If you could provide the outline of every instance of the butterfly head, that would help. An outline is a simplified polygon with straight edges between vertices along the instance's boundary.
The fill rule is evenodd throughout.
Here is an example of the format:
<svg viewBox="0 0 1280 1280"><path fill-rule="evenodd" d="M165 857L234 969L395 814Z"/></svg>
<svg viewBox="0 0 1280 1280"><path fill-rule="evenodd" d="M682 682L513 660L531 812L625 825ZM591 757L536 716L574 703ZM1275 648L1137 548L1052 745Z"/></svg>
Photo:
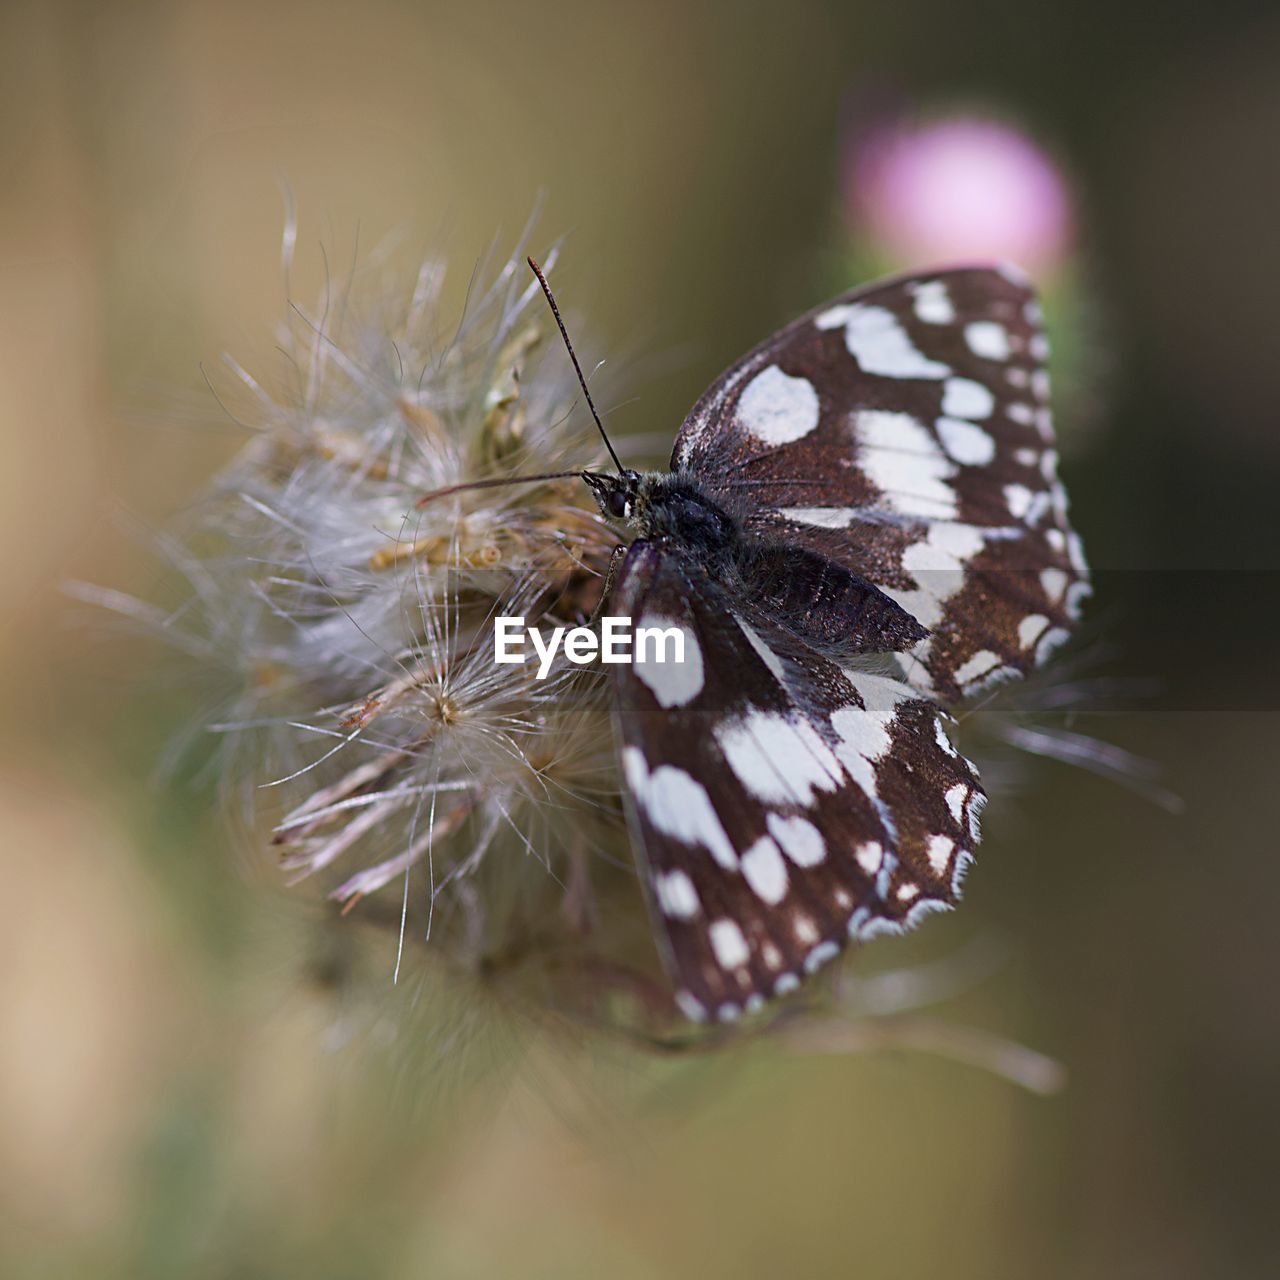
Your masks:
<svg viewBox="0 0 1280 1280"><path fill-rule="evenodd" d="M634 470L624 469L618 474L583 472L583 477L595 497L603 515L610 518L631 521L637 516L642 505L641 490L644 477Z"/></svg>

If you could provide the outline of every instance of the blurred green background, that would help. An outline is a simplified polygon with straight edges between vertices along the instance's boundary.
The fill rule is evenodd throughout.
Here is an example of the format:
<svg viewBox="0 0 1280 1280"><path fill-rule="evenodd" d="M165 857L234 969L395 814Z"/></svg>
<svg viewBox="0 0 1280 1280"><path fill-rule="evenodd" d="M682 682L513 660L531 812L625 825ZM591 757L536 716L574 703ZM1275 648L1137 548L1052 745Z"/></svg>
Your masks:
<svg viewBox="0 0 1280 1280"><path fill-rule="evenodd" d="M1279 559L1280 19L1273 6L1052 3L523 4L7 3L0 16L0 425L3 432L0 783L5 910L0 935L0 1269L6 1275L393 1276L1266 1276L1278 1274L1277 788L1276 575ZM458 304L474 259L501 233L510 245L541 191L540 243L569 233L557 287L589 324L591 347L637 358L618 429L670 435L704 384L758 338L839 287L845 233L839 213L841 126L851 103L885 86L910 110L995 109L1056 153L1076 194L1085 431L1062 422L1072 508L1100 577L1096 631L1120 645L1117 672L1158 678L1163 692L1097 731L1160 762L1187 809L1175 817L1107 781L1046 764L988 810L986 844L963 909L873 962L945 960L971 941L996 940L1003 962L937 1014L1049 1052L1070 1072L1065 1092L1043 1100L976 1068L904 1051L821 1057L761 1045L686 1066L504 1029L481 1035L429 1072L360 1038L333 1048L350 990L314 980L317 919L241 873L246 856L207 782L154 780L154 761L195 710L189 696L148 679L154 653L106 638L57 595L69 575L147 593L156 571L117 513L162 525L238 444L197 372L227 348L254 370L268 368L285 298L279 266L283 180L301 210L295 295L310 299L322 280L321 241L337 261L400 232L405 254L447 252ZM361 998L386 999L378 966Z"/></svg>

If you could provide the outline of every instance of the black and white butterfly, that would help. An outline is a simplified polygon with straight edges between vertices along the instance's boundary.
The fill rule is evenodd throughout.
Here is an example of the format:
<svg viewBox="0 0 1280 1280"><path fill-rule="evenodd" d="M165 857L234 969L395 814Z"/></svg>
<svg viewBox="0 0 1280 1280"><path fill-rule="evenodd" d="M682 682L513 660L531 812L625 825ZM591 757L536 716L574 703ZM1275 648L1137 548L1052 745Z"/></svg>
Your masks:
<svg viewBox="0 0 1280 1280"><path fill-rule="evenodd" d="M606 516L621 520L630 534L603 611L684 633L684 660L617 666L616 688L623 771L644 876L681 1011L695 1020L730 1020L792 990L850 942L900 930L954 904L978 839L978 813L985 799L976 772L948 740L948 711L1001 680L1027 673L1067 638L1090 588L1080 542L1069 526L1053 438L1040 308L1025 278L1009 268L971 267L901 277L848 293L781 330L723 373L695 406L677 435L669 473L583 473Z"/></svg>

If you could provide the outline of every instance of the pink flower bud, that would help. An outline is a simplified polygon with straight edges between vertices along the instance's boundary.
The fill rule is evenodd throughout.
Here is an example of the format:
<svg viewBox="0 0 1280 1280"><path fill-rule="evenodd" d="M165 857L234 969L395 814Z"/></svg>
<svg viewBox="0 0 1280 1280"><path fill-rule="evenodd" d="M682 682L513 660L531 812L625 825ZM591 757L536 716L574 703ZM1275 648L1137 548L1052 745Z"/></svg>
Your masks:
<svg viewBox="0 0 1280 1280"><path fill-rule="evenodd" d="M977 118L956 117L921 125L899 122L881 123L859 134L848 147L844 169L845 209L853 224L883 254L904 266L927 262L999 259L1012 261L1035 274L1061 267L1070 249L1072 236L1071 202L1064 178L1044 152L1025 135L1007 125Z"/></svg>

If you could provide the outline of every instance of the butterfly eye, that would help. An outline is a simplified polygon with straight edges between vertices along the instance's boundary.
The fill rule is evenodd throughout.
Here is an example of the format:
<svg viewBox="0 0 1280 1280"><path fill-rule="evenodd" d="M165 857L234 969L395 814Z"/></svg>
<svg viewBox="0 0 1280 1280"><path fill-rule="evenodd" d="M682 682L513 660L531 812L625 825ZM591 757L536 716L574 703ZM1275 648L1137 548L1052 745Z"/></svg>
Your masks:
<svg viewBox="0 0 1280 1280"><path fill-rule="evenodd" d="M607 503L609 514L616 518L623 518L628 514L630 505L623 491L619 490L612 490L607 497Z"/></svg>

